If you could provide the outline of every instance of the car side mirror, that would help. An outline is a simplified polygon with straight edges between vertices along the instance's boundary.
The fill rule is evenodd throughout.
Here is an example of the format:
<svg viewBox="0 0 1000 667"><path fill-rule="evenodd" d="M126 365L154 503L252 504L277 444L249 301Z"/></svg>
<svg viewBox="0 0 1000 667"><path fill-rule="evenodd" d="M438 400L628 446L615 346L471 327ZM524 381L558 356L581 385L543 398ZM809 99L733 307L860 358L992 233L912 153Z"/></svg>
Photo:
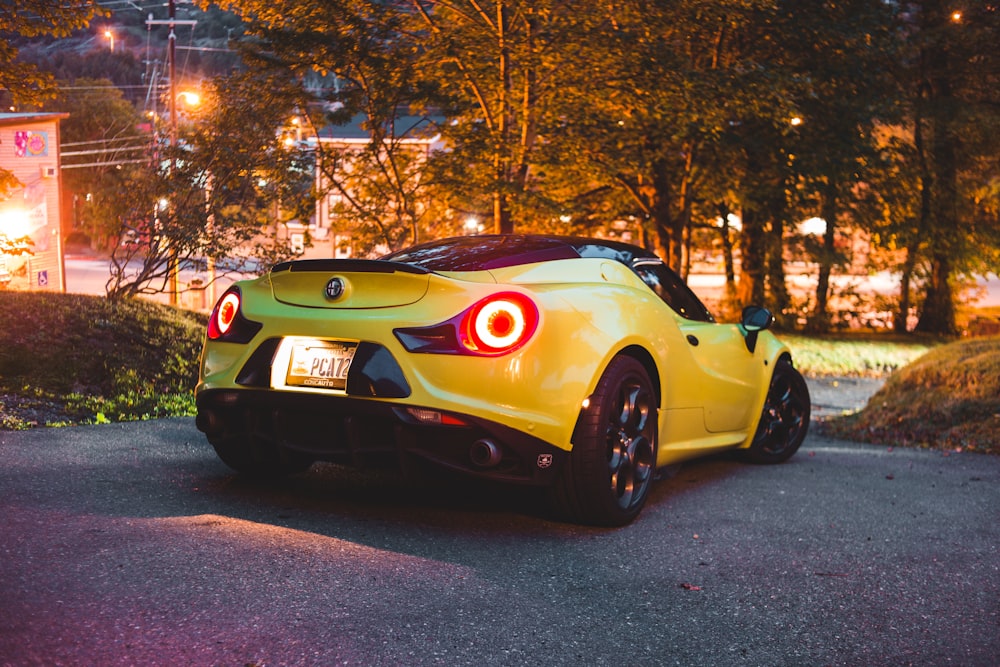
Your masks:
<svg viewBox="0 0 1000 667"><path fill-rule="evenodd" d="M758 306L748 306L743 309L740 322L744 335L745 341L747 348L751 353L755 352L759 332L767 329L771 327L775 320L774 316L768 309Z"/></svg>

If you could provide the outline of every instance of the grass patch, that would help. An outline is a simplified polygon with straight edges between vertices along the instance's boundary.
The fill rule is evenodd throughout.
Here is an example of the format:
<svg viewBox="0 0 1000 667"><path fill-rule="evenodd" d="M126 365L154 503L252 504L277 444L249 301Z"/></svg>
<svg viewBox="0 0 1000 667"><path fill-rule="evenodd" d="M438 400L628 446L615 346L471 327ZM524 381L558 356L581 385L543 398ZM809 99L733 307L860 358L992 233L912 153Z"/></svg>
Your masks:
<svg viewBox="0 0 1000 667"><path fill-rule="evenodd" d="M816 376L865 377L884 377L905 366L941 343L935 340L924 340L885 334L853 334L819 337L779 334L779 338L791 348L795 365L806 375Z"/></svg>
<svg viewBox="0 0 1000 667"><path fill-rule="evenodd" d="M823 423L824 432L839 438L883 444L982 452L1000 455L1000 337L964 340L937 347L889 377L881 390L873 396L866 407L856 414Z"/></svg>
<svg viewBox="0 0 1000 667"><path fill-rule="evenodd" d="M193 391L198 375L198 362L206 320L205 316L141 300L127 301L113 306L103 297L39 292L0 292L0 396L0 429L22 429L34 426L111 422L195 414Z"/></svg>

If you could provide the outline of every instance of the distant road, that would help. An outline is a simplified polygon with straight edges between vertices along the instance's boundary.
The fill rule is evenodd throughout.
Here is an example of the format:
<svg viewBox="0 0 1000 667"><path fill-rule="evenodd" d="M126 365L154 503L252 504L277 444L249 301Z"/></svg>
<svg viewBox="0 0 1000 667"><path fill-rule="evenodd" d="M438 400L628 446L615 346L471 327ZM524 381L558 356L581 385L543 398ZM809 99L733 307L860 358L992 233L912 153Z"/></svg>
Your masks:
<svg viewBox="0 0 1000 667"><path fill-rule="evenodd" d="M1000 457L857 445L810 436L790 463L757 467L721 457L691 464L656 485L639 520L620 530L598 529L553 522L540 512L533 495L469 485L411 483L394 474L359 473L327 464L270 485L240 479L219 462L189 418L0 433L0 665L249 665L448 666L580 665L789 667L883 665L996 667L1000 642Z"/></svg>
<svg viewBox="0 0 1000 667"><path fill-rule="evenodd" d="M68 292L101 295L105 294L105 288L109 275L109 263L107 259L70 256L65 259ZM899 287L889 274L877 274L866 279L852 276L834 276L834 285L846 286L864 283L871 291L882 294L893 294ZM720 274L691 274L688 283L701 298L716 299L721 297L725 279ZM983 296L973 303L980 307L1000 307L1000 278L993 274L980 279L979 286ZM815 290L815 279L809 276L795 275L789 273L789 283L801 290ZM179 278L183 288L194 278L206 279L206 275L191 271L182 271ZM215 293L219 297L235 279L222 276L217 281ZM149 298L166 303L167 295L157 295ZM213 304L208 302L203 309L210 309ZM182 295L181 300L188 298Z"/></svg>
<svg viewBox="0 0 1000 667"><path fill-rule="evenodd" d="M72 293L99 295L106 295L106 287L110 274L110 264L108 258L98 258L69 256L65 259L67 292ZM184 291L193 279L207 280L207 274L190 270L183 270L178 273L180 289L179 301L181 305L198 310L209 310L214 304L214 299L210 299L207 293L203 290ZM221 276L216 280L215 295L220 296L235 281L233 276ZM144 297L161 303L168 303L168 294L144 295Z"/></svg>
<svg viewBox="0 0 1000 667"><path fill-rule="evenodd" d="M898 281L890 274L883 272L868 277L835 275L830 279L833 285L840 288L854 287L862 292L867 291L878 294L891 295L897 294L899 289ZM978 277L977 287L967 295L970 304L979 307L1000 307L1000 278L995 274ZM693 274L689 276L688 283L697 294L704 298L720 298L725 284L725 276L718 274ZM816 275L798 274L789 271L787 278L790 288L805 291L814 291L816 286Z"/></svg>

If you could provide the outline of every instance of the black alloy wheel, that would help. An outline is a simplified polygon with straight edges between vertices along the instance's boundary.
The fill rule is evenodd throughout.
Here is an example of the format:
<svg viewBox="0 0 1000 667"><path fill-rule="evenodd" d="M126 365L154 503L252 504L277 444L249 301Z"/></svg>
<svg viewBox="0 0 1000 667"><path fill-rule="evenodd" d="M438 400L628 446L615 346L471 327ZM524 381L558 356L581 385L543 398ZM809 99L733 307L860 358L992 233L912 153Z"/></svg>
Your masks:
<svg viewBox="0 0 1000 667"><path fill-rule="evenodd" d="M757 429L752 442L746 453L746 458L753 463L779 463L787 460L796 453L807 434L811 411L811 400L805 380L801 374L789 361L782 359L776 365Z"/></svg>
<svg viewBox="0 0 1000 667"><path fill-rule="evenodd" d="M646 370L641 363L631 357L618 356L609 364L590 399L588 407L581 413L574 436L571 456L553 490L553 497L557 509L574 521L595 525L620 526L629 523L638 515L646 501L654 477L657 442L657 402L655 392Z"/></svg>

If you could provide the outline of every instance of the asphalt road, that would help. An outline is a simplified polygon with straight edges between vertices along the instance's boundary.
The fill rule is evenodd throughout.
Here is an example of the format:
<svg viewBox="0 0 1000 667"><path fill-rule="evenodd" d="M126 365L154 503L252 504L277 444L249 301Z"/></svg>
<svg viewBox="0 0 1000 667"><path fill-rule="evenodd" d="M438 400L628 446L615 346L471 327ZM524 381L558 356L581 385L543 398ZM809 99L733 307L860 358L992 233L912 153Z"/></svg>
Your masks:
<svg viewBox="0 0 1000 667"><path fill-rule="evenodd" d="M811 437L791 463L763 468L720 458L685 465L674 477L660 481L640 519L624 529L606 530L556 523L535 510L531 494L405 482L393 474L360 474L324 464L279 484L255 484L235 477L218 461L188 418L149 422L0 433L0 665L687 665L998 665L1000 644L1000 458L853 445Z"/></svg>

